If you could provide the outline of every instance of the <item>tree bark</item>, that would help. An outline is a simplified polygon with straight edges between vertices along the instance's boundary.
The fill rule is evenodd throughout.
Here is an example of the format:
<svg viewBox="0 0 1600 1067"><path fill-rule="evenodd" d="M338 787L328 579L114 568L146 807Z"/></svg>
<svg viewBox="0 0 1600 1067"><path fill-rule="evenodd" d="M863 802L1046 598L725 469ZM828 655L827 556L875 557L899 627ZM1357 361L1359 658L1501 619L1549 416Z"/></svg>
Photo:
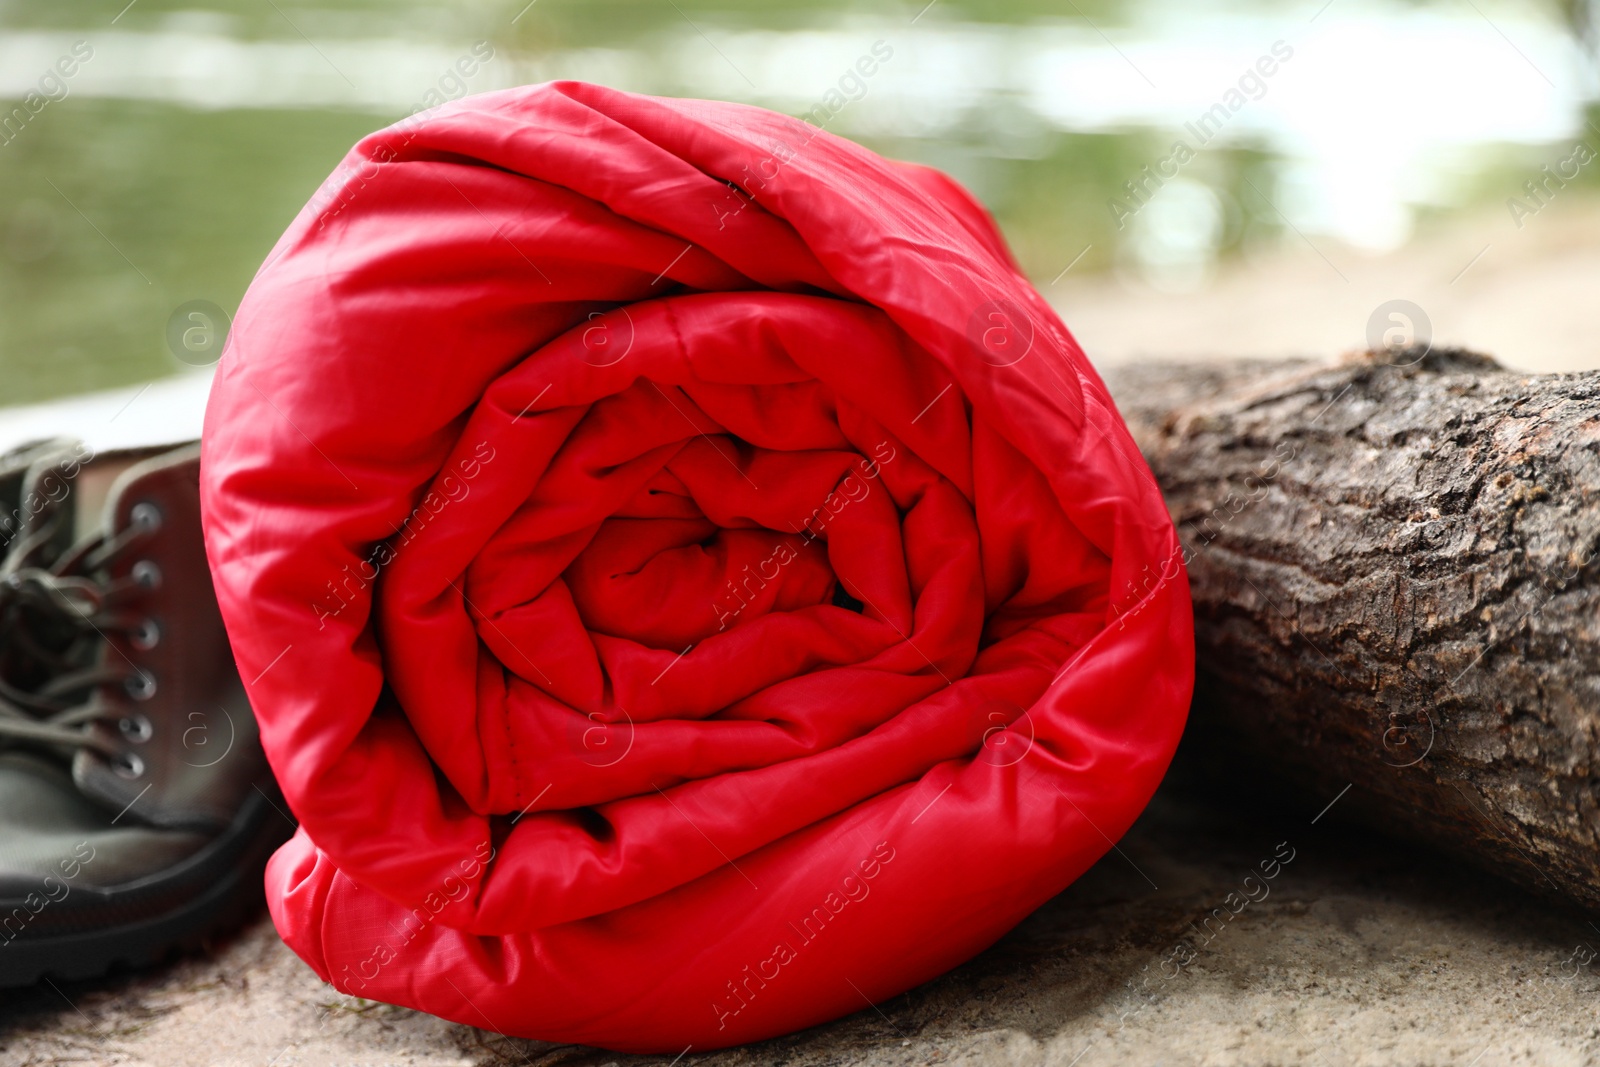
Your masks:
<svg viewBox="0 0 1600 1067"><path fill-rule="evenodd" d="M1107 381L1165 493L1182 541L1195 603L1199 673L1195 721L1202 730L1223 726L1235 745L1316 784L1324 797L1352 784L1342 802L1542 892L1600 909L1600 798L1592 775L1600 760L1600 372L1530 377L1465 351L1410 351L1327 362L1132 365L1107 372ZM1163 580L1155 567L1144 584Z"/></svg>

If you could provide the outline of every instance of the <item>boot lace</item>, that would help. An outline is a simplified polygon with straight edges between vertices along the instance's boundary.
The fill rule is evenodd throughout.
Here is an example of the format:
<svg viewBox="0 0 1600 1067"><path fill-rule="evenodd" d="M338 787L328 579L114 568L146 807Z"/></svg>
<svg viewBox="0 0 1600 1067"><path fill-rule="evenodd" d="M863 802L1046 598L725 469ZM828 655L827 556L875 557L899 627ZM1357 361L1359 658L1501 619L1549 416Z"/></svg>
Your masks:
<svg viewBox="0 0 1600 1067"><path fill-rule="evenodd" d="M120 751L104 733L92 729L96 722L115 722L123 734L135 737L148 730L148 719L128 717L118 702L105 699L107 691L119 686L134 699L154 692L154 680L107 640L110 633L123 634L136 649L155 643L154 623L130 608L160 581L154 564L138 562L127 576L115 579L104 577L110 566L159 528L160 516L152 504L135 505L129 525L112 536L98 535L77 545L48 567L24 553L0 578L0 749L9 742L29 742L68 749L89 748L115 759ZM107 646L119 654L115 657L98 655Z"/></svg>

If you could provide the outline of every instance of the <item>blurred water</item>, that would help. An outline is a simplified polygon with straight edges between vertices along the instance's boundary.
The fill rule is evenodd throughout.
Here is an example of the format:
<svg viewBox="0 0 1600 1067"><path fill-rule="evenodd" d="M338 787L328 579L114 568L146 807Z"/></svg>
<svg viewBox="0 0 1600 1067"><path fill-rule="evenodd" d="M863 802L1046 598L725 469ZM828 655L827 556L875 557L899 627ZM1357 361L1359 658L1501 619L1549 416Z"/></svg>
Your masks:
<svg viewBox="0 0 1600 1067"><path fill-rule="evenodd" d="M1576 138L1598 146L1596 67L1562 8L1455 0L1435 4L1342 0L1287 4L1084 3L852 4L783 11L750 3L458 3L442 7L225 2L188 8L155 0L0 9L0 98L14 102L0 144L0 404L125 383L183 370L166 347L167 318L182 303L206 298L231 312L269 246L354 139L440 99L551 78L579 78L644 92L740 99L799 115L820 105L837 112L828 126L887 153L940 165L969 185L999 217L1027 270L1045 283L1063 271L1123 270L1169 291L1203 287L1219 260L1252 247L1314 234L1356 249L1393 249L1425 221L1518 194L1521 181L1568 155Z"/></svg>

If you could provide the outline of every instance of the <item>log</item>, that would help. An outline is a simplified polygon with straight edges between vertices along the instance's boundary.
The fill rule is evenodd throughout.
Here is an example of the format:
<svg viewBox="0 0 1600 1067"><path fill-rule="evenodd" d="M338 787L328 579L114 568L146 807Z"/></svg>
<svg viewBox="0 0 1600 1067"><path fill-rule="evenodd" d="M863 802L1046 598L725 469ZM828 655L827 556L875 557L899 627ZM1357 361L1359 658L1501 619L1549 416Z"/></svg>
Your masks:
<svg viewBox="0 0 1600 1067"><path fill-rule="evenodd" d="M1194 728L1259 764L1276 764L1326 798L1351 785L1343 804L1391 829L1444 847L1528 887L1584 908L1600 908L1600 806L1594 775L1600 756L1600 372L1528 376L1469 351L1408 351L1347 356L1340 361L1133 365L1110 369L1105 378L1170 504L1195 602L1198 670ZM1113 610L1136 610L1143 587L1113 595ZM1174 579L1176 564L1149 572L1137 587Z"/></svg>

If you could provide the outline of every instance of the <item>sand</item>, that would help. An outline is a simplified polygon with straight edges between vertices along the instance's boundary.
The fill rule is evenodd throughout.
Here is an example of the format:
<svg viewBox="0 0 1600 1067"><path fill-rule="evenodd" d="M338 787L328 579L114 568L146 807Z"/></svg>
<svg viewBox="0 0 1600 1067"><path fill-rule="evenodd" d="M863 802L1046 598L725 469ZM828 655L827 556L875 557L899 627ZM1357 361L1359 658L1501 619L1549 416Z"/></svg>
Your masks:
<svg viewBox="0 0 1600 1067"><path fill-rule="evenodd" d="M1115 852L994 947L941 979L832 1024L754 1046L682 1057L678 1065L947 1065L1093 1067L1114 1064L1272 1065L1574 1065L1600 1062L1600 964L1587 966L1600 935L1587 921L1446 858L1345 821L1339 803L1318 819L1327 798L1300 796L1272 784L1226 796L1195 793L1192 784L1168 786ZM65 1063L163 1067L448 1065L606 1067L672 1063L673 1055L642 1057L514 1039L391 1006L347 1001L321 982L283 946L264 918L209 951L149 973L9 994L0 1010L0 1062L20 1066ZM1275 879L1243 896L1243 878L1264 859L1293 855Z"/></svg>

